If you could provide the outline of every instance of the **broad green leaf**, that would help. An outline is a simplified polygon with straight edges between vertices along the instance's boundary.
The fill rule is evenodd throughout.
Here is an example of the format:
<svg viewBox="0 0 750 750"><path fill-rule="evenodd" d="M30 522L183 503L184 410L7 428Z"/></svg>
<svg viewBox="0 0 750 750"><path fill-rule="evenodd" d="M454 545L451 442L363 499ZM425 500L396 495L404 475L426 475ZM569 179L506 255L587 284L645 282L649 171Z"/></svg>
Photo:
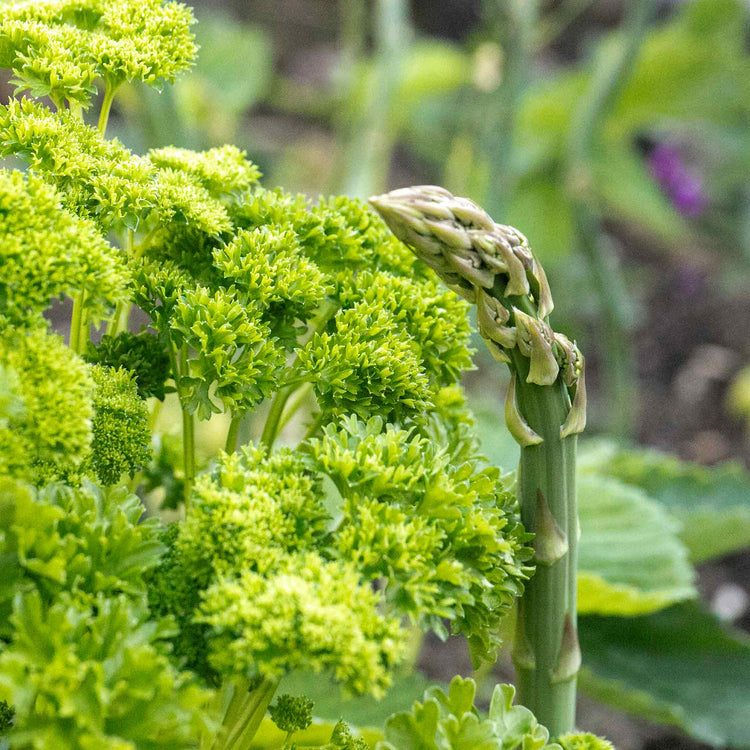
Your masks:
<svg viewBox="0 0 750 750"><path fill-rule="evenodd" d="M578 494L581 535L579 550L579 587L578 604L580 612L613 615L630 616L653 612L676 602L695 596L692 571L687 554L677 535L679 527L660 506L637 489L608 478L584 475L579 481Z"/></svg>
<svg viewBox="0 0 750 750"><path fill-rule="evenodd" d="M694 603L683 603L653 615L627 619L590 616L579 618L579 629L584 665L579 682L583 690L599 700L656 722L674 724L698 739L718 747L750 748L750 642L732 636L723 629L717 620Z"/></svg>
<svg viewBox="0 0 750 750"><path fill-rule="evenodd" d="M581 454L581 470L588 474L595 473L613 477L624 483L639 488L650 497L660 502L682 525L680 536L688 548L693 561L697 562L727 554L750 545L750 474L737 465L727 464L716 467L707 467L684 461L652 449L625 449L604 440L587 443Z"/></svg>

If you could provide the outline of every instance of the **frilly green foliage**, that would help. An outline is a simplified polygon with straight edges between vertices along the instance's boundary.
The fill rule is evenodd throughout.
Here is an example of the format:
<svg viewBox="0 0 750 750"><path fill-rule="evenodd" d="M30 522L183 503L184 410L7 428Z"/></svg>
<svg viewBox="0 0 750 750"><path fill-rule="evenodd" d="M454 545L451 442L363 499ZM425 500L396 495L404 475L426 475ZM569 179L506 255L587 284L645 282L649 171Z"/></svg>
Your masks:
<svg viewBox="0 0 750 750"><path fill-rule="evenodd" d="M161 336L177 349L186 346L188 361L178 368L184 406L204 419L221 407L243 413L281 386L311 382L326 422L352 412L365 419L376 414L393 420L429 409L440 388L455 383L461 373L471 367L466 306L454 295L439 288L434 278L411 273L411 260L388 234L384 224L367 208L356 201L335 199L311 208L305 198L257 188L229 202L217 204L227 208L237 234L229 241L204 233L190 235L192 223L153 233L145 245L146 257L135 270L135 301L149 314ZM284 367L286 351L297 349L297 362Z"/></svg>
<svg viewBox="0 0 750 750"><path fill-rule="evenodd" d="M327 426L322 437L309 443L310 465L332 479L343 499L343 518L332 544L340 559L354 561L367 579L387 581L386 595L397 611L446 636L443 620L448 619L454 632L466 634L475 657L486 658L496 648L498 624L522 590L529 569L524 564L531 554L525 543L529 538L518 521L513 497L503 488L497 469L483 467L475 451L467 458L454 454L420 434L417 428L403 429L384 424L378 416L365 423L349 416L339 427Z"/></svg>
<svg viewBox="0 0 750 750"><path fill-rule="evenodd" d="M242 304L232 288L226 289L221 287L213 291L198 285L185 291L175 306L174 315L170 322L170 333L176 347L187 347L193 354L177 383L188 411L197 413L200 418L207 419L213 413L222 411L215 399L222 401L225 410L247 411L275 391L284 361L283 352L271 339L269 327L261 320L257 309Z"/></svg>
<svg viewBox="0 0 750 750"><path fill-rule="evenodd" d="M175 655L210 678L238 670L274 677L294 668L329 669L354 692L380 692L388 683L390 667L398 660L405 635L396 619L405 616L446 636L444 620L470 640L475 656L487 656L497 647L497 625L522 589L530 553L511 495L503 488L497 469L483 468L466 435L441 449L419 434L417 426L402 430L375 418L364 424L351 416L310 443L306 456L282 449L270 455L251 447L222 459L213 478L199 478L186 522L171 534L169 554L152 580L152 608L159 614L172 614L182 626L175 643ZM324 508L323 476L333 480L343 501L332 520ZM456 393L441 399L457 410ZM381 582L382 594L369 588L376 581Z"/></svg>
<svg viewBox="0 0 750 750"><path fill-rule="evenodd" d="M406 331L398 328L395 317L387 311L361 301L350 309L341 311L335 318L335 332L317 333L299 355L302 371L313 381L318 402L322 410L333 418L352 413L364 418L374 413L397 419L425 409L429 404L430 391L429 382L418 356L416 347Z"/></svg>
<svg viewBox="0 0 750 750"><path fill-rule="evenodd" d="M115 748L119 750L137 750L141 748L194 748L194 737L198 734L206 694L191 681L189 674L174 671L160 643L169 632L159 623L147 620L145 608L124 595L114 596L97 595L90 605L66 594L45 608L38 590L17 594L11 619L15 637L0 656L0 696L11 701L16 711L16 724L11 735L12 747L51 750L82 748Z"/></svg>
<svg viewBox="0 0 750 750"><path fill-rule="evenodd" d="M122 489L105 491L85 481L79 489L54 484L41 491L5 476L0 480L0 555L3 560L3 576L0 585L0 632L5 642L0 659L0 699L15 707L16 718L11 737L12 747L48 749L90 747L126 748L189 747L201 719L205 695L194 684L189 675L177 673L168 661L164 640L170 633L171 624L147 618L143 574L157 564L163 547L158 540L158 521L140 521L144 510L138 498Z"/></svg>
<svg viewBox="0 0 750 750"><path fill-rule="evenodd" d="M257 183L261 175L259 169L246 159L246 154L235 146L226 145L199 153L186 149L172 147L150 150L149 155L150 162L158 167L169 168L189 174L197 178L206 189L216 198L246 190Z"/></svg>
<svg viewBox="0 0 750 750"><path fill-rule="evenodd" d="M151 397L163 400L166 392L165 384L170 377L170 361L161 344L154 334L144 331L138 334L122 333L116 336L104 335L98 345L89 343L85 356L86 361L116 369L120 368L130 371L134 379L139 396L144 399Z"/></svg>
<svg viewBox="0 0 750 750"><path fill-rule="evenodd" d="M199 153L170 146L139 156L103 134L114 90L127 80L158 86L189 66L195 51L188 8L159 0L41 0L0 6L0 64L12 69L18 89L51 98L58 111L30 99L13 99L0 107L0 156L16 155L30 163L30 177L11 172L0 177L0 261L0 556L6 562L0 588L0 697L18 710L11 740L20 748L181 748L214 735L203 727L205 694L196 688L188 668L212 685L258 678L266 691L291 670L326 671L352 693L382 696L407 648L406 618L444 636L448 629L468 636L475 657L494 653L498 624L529 575L527 538L500 475L480 459L457 381L472 366L467 305L437 282L365 204L347 198L309 199L259 187L259 169L230 145ZM142 516L140 500L116 485L146 466L151 440L145 398L161 399L174 388L183 414L183 454L177 457L168 436L155 437L161 448L146 480L171 494L184 489L187 518L166 530ZM194 419L231 412L230 449L242 416L276 393L259 448L246 446L197 477ZM81 359L47 331L42 316L52 297L74 297L72 348L84 350L92 323L111 313L109 333ZM313 422L301 449L270 449L295 407L314 397ZM311 720L309 703L281 698L271 711L282 730L303 733ZM359 750L365 746L341 723L320 738L332 748ZM99 128L89 127L80 116L101 83L105 93ZM226 737L251 726L252 689L232 694L247 725L223 728ZM150 317L151 329L140 334L123 333L133 303Z"/></svg>
<svg viewBox="0 0 750 750"><path fill-rule="evenodd" d="M143 574L158 564L163 547L158 538L159 523L153 519L141 522L143 507L136 496L128 494L124 489L104 490L86 481L78 489L53 484L41 491L10 478L0 478L0 527L2 531L0 547L4 559L3 578L0 587L0 632L7 636L7 615L17 590L33 588L39 592L45 604L52 604L64 591L86 601L99 594L137 593L143 590Z"/></svg>
<svg viewBox="0 0 750 750"><path fill-rule="evenodd" d="M362 581L355 566L348 563L327 561L314 551L287 557L268 575L246 570L236 578L220 580L206 591L198 619L212 627L212 664L223 674L257 672L269 677L280 677L292 669L309 668L315 671L330 670L350 691L381 696L390 682L390 672L403 654L403 637L398 621L378 614L379 595Z"/></svg>
<svg viewBox="0 0 750 750"><path fill-rule="evenodd" d="M7 703L7 701L2 700L0 703L0 737L4 737L10 730L13 726L15 718L15 709Z"/></svg>
<svg viewBox="0 0 750 750"><path fill-rule="evenodd" d="M16 324L25 322L31 317L33 323L49 305L51 299L85 290L86 305L93 319L100 318L109 307L125 299L125 290L128 274L122 258L103 238L94 223L73 215L60 206L60 197L36 175L27 176L15 171L0 172L0 266L0 314Z"/></svg>
<svg viewBox="0 0 750 750"><path fill-rule="evenodd" d="M242 414L282 385L311 381L326 422L352 412L364 419L377 414L387 419L400 419L430 408L439 388L455 383L463 371L471 368L467 306L454 295L440 288L432 274L419 266L376 214L359 202L338 196L312 207L305 198L255 187L259 171L236 149L225 147L200 154L181 149L160 149L145 157L135 156L116 140L107 140L68 111L53 113L37 102L15 100L0 108L0 140L3 154L18 153L58 188L67 208L94 219L104 228L137 228L142 242L128 264L134 277L133 300L150 315L167 355L184 347L185 362L175 364L181 403L204 420L221 408ZM284 369L285 352L299 348L298 362Z"/></svg>
<svg viewBox="0 0 750 750"><path fill-rule="evenodd" d="M326 750L368 750L368 745L363 739L354 737L349 728L343 721L339 721L335 726L333 731L329 748Z"/></svg>
<svg viewBox="0 0 750 750"><path fill-rule="evenodd" d="M125 369L115 369L111 367L94 365L91 372L95 387L92 401L94 409L92 424L91 465L99 481L106 486L116 484L123 473L133 474L147 464L151 455L150 447L151 433L148 422L148 412L144 400L139 396L133 374Z"/></svg>
<svg viewBox="0 0 750 750"><path fill-rule="evenodd" d="M564 750L615 750L611 742L590 733L580 733L578 734L567 734L557 738L558 742Z"/></svg>
<svg viewBox="0 0 750 750"><path fill-rule="evenodd" d="M389 668L399 657L401 638L397 621L377 613L378 595L359 577L354 566L324 559L316 549L325 537L326 517L316 481L304 470L301 460L285 449L266 459L262 451L246 449L242 456L225 457L216 479L199 479L188 520L182 525L167 559L152 582L151 604L156 612L174 614L179 623L187 625L176 639L175 653L196 669L210 668L222 673L258 673L275 678L292 668L330 669L353 690L380 692L388 682Z"/></svg>
<svg viewBox="0 0 750 750"><path fill-rule="evenodd" d="M29 90L35 97L48 96L60 106L66 99L88 107L96 90L95 82L103 79L111 89L126 81L141 81L150 85L158 85L163 81L173 81L176 75L190 66L196 51L190 27L194 20L189 9L180 3L157 0L28 0L0 7L0 66L13 69L18 90Z"/></svg>
<svg viewBox="0 0 750 750"><path fill-rule="evenodd" d="M310 319L322 303L328 290L327 279L314 263L302 255L298 237L292 228L264 226L241 232L230 244L214 249L214 266L223 278L223 283L232 286L254 302L261 311L263 320L269 327L269 332L288 348L293 348L301 329L296 325L297 321Z"/></svg>
<svg viewBox="0 0 750 750"><path fill-rule="evenodd" d="M0 475L12 475L39 484L58 478L74 476L81 470L89 451L93 411L91 400L92 382L87 365L70 351L58 336L46 333L43 329L19 330L0 333L0 360L13 379L13 389L22 408L7 417L5 427L0 422Z"/></svg>
<svg viewBox="0 0 750 750"><path fill-rule="evenodd" d="M153 168L146 159L132 155L118 140L104 140L98 131L86 125L71 112L65 111L54 113L42 104L29 99L17 100L13 99L0 109L0 131L3 155L19 154L40 174L58 188L67 206L79 213L94 217L102 224L109 226L118 221L135 226L139 218L154 207L156 199L153 183Z"/></svg>
<svg viewBox="0 0 750 750"><path fill-rule="evenodd" d="M148 158L134 155L116 139L106 140L98 130L87 125L71 111L53 112L43 105L28 99L12 100L0 108L0 154L19 154L35 170L58 188L66 206L77 213L93 218L104 227L136 227L151 219L153 228L173 223L183 231L165 230L169 237L184 238L185 229L214 236L232 230L226 207L204 185L204 180L214 188L220 178L205 168L202 173L188 158L174 160L175 166L158 166ZM230 180L238 178L231 174L243 170L252 175L254 167L244 160L242 152L231 152ZM206 155L194 155L194 161L205 160ZM225 161L230 162L229 154L224 156ZM155 157L159 162L159 151Z"/></svg>
<svg viewBox="0 0 750 750"><path fill-rule="evenodd" d="M385 740L377 744L377 750L514 750L518 748L525 750L613 750L610 742L590 734L570 734L551 742L549 732L526 707L513 704L515 689L510 685L496 685L486 718L478 712L474 705L476 687L474 681L456 676L452 679L447 695L441 688L433 687L428 689L422 702L416 700L411 711L396 713L387 720L384 733Z"/></svg>
<svg viewBox="0 0 750 750"><path fill-rule="evenodd" d="M313 707L313 701L305 697L296 697L286 694L282 694L277 698L275 703L269 707L269 715L278 728L289 733L305 729L312 723L313 717L312 711Z"/></svg>

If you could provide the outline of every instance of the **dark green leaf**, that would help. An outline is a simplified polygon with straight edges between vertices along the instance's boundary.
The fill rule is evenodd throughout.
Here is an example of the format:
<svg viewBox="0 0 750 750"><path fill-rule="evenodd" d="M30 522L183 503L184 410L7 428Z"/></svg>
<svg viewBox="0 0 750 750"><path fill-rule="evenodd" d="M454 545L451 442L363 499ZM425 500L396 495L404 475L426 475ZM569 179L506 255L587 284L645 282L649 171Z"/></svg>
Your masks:
<svg viewBox="0 0 750 750"><path fill-rule="evenodd" d="M658 722L674 724L700 740L716 746L750 747L750 644L727 633L715 618L701 609L696 603L684 603L647 617L627 618L582 617L579 622L579 631L585 666L580 679L581 687L591 695L611 705Z"/></svg>

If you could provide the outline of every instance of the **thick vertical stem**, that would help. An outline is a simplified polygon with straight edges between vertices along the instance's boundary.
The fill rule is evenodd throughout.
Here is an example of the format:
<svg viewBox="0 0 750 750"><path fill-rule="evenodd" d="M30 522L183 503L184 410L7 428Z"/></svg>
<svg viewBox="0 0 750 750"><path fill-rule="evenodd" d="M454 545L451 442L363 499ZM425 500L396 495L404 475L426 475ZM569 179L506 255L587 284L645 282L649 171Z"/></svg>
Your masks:
<svg viewBox="0 0 750 750"><path fill-rule="evenodd" d="M112 319L108 323L106 331L107 335L116 336L122 327L126 332L129 324L130 300L118 302ZM125 249L128 258L132 257L134 253L135 238L135 234L132 229L128 229L126 234Z"/></svg>
<svg viewBox="0 0 750 750"><path fill-rule="evenodd" d="M263 446L270 452L277 437L280 430L279 424L287 401L297 386L289 386L279 390L272 402L264 427L260 440L261 445Z"/></svg>
<svg viewBox="0 0 750 750"><path fill-rule="evenodd" d="M116 92L116 88L108 79L105 83L105 90L98 122L98 130L103 135L105 134L113 101Z"/></svg>
<svg viewBox="0 0 750 750"><path fill-rule="evenodd" d="M187 506L195 480L195 435L194 416L183 408L182 413L183 443L184 477L184 499Z"/></svg>
<svg viewBox="0 0 750 750"><path fill-rule="evenodd" d="M531 428L544 440L540 444L522 447L519 474L519 490L522 520L527 529L535 533L534 543L536 571L520 600L513 657L516 668L520 703L532 710L540 722L555 736L573 730L575 721L576 681L580 660L576 631L576 580L578 528L575 495L575 457L576 435L560 439L560 428L568 414L569 400L565 387L560 380L548 387L525 383L528 361L519 356L513 358L517 377L516 396L519 410Z"/></svg>

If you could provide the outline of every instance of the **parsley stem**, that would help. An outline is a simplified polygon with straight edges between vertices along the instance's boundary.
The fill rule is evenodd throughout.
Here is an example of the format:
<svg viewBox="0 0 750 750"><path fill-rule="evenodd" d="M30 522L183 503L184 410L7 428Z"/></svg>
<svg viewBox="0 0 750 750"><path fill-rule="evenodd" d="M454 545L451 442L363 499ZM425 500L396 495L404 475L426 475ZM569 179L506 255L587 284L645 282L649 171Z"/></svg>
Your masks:
<svg viewBox="0 0 750 750"><path fill-rule="evenodd" d="M233 411L227 435L224 451L229 454L234 453L236 449L239 432L242 420L244 416L244 412L234 413Z"/></svg>
<svg viewBox="0 0 750 750"><path fill-rule="evenodd" d="M189 499L191 494L195 479L196 470L195 465L195 427L194 416L186 408L181 398L180 400L182 411L183 440L184 486L184 498L186 509L188 508ZM187 354L187 346L183 345L180 350L180 368L181 372L186 373L188 369Z"/></svg>
<svg viewBox="0 0 750 750"><path fill-rule="evenodd" d="M250 740L254 737L277 688L279 680L264 678L259 685L245 695L244 699L236 718L230 727L225 741L220 745L221 750L241 750L249 745Z"/></svg>
<svg viewBox="0 0 750 750"><path fill-rule="evenodd" d="M83 315L83 291L74 297L71 318L69 337L69 346L75 353L80 353L81 349L80 341L81 331L81 322Z"/></svg>
<svg viewBox="0 0 750 750"><path fill-rule="evenodd" d="M286 404L290 396L301 387L299 382L278 391L271 405L264 427L260 442L264 446L270 451L278 435L294 413L303 403L304 397L295 400L290 408L285 411ZM322 332L328 323L338 311L339 306L331 300L326 300L319 311L314 321L310 338L316 334ZM294 373L300 359L296 358L290 369L290 373Z"/></svg>
<svg viewBox="0 0 750 750"><path fill-rule="evenodd" d="M98 124L98 130L103 135L105 134L113 101L117 88L109 80L105 80L105 90L99 117Z"/></svg>
<svg viewBox="0 0 750 750"><path fill-rule="evenodd" d="M314 419L308 428L302 440L304 442L312 438L318 431L323 421L324 417L323 411L314 418Z"/></svg>
<svg viewBox="0 0 750 750"><path fill-rule="evenodd" d="M130 299L117 302L113 317L108 323L106 331L107 335L116 336L120 331L123 326L124 319L124 328L127 332L128 326L128 321L130 310ZM133 230L128 229L126 236L126 253L128 257L132 257L134 248L134 240L135 234Z"/></svg>

